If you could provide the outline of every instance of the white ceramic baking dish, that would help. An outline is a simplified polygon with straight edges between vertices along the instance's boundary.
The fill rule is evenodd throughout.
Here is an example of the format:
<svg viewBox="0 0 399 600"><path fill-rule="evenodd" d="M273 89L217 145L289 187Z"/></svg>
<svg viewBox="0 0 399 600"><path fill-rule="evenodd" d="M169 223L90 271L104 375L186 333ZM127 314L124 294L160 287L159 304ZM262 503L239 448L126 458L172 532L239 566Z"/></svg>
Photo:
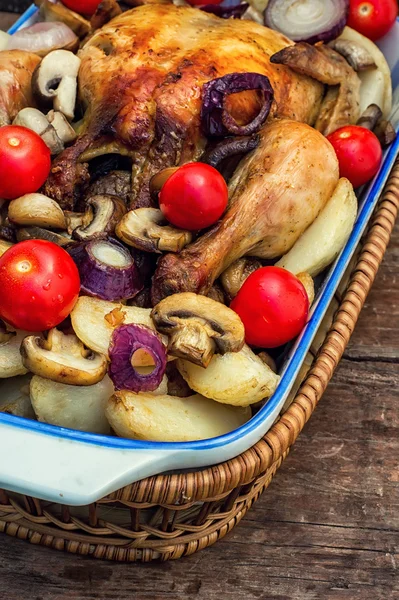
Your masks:
<svg viewBox="0 0 399 600"><path fill-rule="evenodd" d="M358 219L348 243L328 273L319 290L307 325L286 359L281 371L281 381L274 395L252 419L240 428L226 435L208 440L186 443L159 443L129 440L80 432L61 428L5 414L0 414L0 487L9 490L51 501L72 505L84 505L96 501L108 493L147 476L170 470L202 467L230 459L244 451L257 442L270 428L284 405L326 311L372 214L399 151L399 139L385 152L383 164L377 176L360 195ZM379 43L391 66L394 80L396 108L391 118L399 131L399 21L387 37ZM11 29L11 33L36 21L37 8L32 6Z"/></svg>

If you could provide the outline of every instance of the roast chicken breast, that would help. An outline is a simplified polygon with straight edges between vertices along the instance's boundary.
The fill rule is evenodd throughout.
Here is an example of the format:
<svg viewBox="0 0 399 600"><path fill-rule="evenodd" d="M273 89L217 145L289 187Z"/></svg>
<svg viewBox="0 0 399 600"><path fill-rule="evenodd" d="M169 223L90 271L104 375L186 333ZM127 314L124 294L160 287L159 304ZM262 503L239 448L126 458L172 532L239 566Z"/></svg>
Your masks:
<svg viewBox="0 0 399 600"><path fill-rule="evenodd" d="M276 258L286 253L317 216L331 196L339 180L338 162L333 148L323 135L307 125L289 120L275 120L263 128L260 145L240 163L229 185L230 200L228 209L221 221L195 243L187 247L179 254L168 254L160 259L153 281L152 300L154 305L168 295L189 291L207 295L217 277L235 261L245 255L266 259Z"/></svg>
<svg viewBox="0 0 399 600"><path fill-rule="evenodd" d="M33 72L42 59L38 56L28 52L18 50L0 51L0 127L11 124L19 111L26 107L35 105L32 94L32 90L31 81Z"/></svg>
<svg viewBox="0 0 399 600"><path fill-rule="evenodd" d="M47 194L60 202L64 208L72 208L81 172L76 165L100 153L115 152L130 155L133 160L133 195L132 208L151 205L148 186L151 176L163 168L199 159L206 143L200 128L201 94L203 83L232 72L255 72L268 76L276 97L269 117L285 117L312 124L317 118L324 90L323 84L283 65L271 64L270 56L293 43L280 33L246 20L223 19L194 8L169 5L148 5L135 8L118 16L93 35L79 53L82 62L79 75L80 97L85 110L82 134L73 146L65 151L56 162L46 188ZM253 91L229 98L229 108L245 122L251 120L259 111L259 99Z"/></svg>

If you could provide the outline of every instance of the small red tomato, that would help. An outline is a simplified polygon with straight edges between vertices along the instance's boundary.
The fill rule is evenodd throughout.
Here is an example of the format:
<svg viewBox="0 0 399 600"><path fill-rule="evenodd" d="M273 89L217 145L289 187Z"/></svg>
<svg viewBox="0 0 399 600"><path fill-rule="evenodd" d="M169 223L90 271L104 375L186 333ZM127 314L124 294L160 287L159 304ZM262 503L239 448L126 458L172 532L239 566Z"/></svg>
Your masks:
<svg viewBox="0 0 399 600"><path fill-rule="evenodd" d="M70 9L80 14L88 16L92 16L96 11L101 0L62 0L63 4Z"/></svg>
<svg viewBox="0 0 399 600"><path fill-rule="evenodd" d="M398 7L397 0L350 0L350 7L348 25L362 34L372 40L377 40L387 34L394 24L398 14Z"/></svg>
<svg viewBox="0 0 399 600"><path fill-rule="evenodd" d="M382 150L380 142L373 132L365 128L357 126L345 126L330 134L327 138L334 148L339 162L340 176L348 179L352 184L354 188L359 187L373 178L378 171L382 161Z"/></svg>
<svg viewBox="0 0 399 600"><path fill-rule="evenodd" d="M0 128L0 197L10 200L17 198L28 193L34 193L43 185L49 174L51 166L51 160L50 151L39 135L29 129L19 126L5 126Z"/></svg>
<svg viewBox="0 0 399 600"><path fill-rule="evenodd" d="M272 348L280 346L295 338L301 331L306 323L309 311L309 300L305 289L301 282L287 270L277 267L264 267L256 271L249 276L232 302L231 307L240 317L245 327L246 341L249 345L265 348Z"/></svg>
<svg viewBox="0 0 399 600"><path fill-rule="evenodd" d="M55 244L44 240L32 240L19 243L7 250L0 259L0 318L16 328L29 331L42 331L54 327L63 321L71 312L77 300L80 289L80 280L78 271L74 262L67 252Z"/></svg>
<svg viewBox="0 0 399 600"><path fill-rule="evenodd" d="M193 231L206 228L214 224L222 215L227 207L228 197L228 189L225 181L222 176L215 168L203 163L190 163L181 167L169 177L163 186L159 195L159 201L162 212L168 221L177 227Z"/></svg>

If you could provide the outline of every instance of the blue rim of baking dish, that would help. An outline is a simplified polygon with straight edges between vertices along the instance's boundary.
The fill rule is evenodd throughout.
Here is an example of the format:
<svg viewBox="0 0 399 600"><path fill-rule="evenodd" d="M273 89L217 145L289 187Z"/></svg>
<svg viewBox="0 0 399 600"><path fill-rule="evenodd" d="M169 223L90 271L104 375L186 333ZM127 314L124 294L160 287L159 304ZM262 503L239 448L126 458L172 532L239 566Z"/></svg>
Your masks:
<svg viewBox="0 0 399 600"><path fill-rule="evenodd" d="M117 449L130 450L166 450L170 451L187 450L208 450L228 445L249 434L263 423L286 399L297 376L314 338L348 265L358 245L370 219L399 152L399 135L394 143L386 150L383 163L379 172L367 188L360 202L358 216L353 230L345 247L331 268L319 291L308 322L293 348L281 374L281 379L275 392L255 416L238 429L219 437L189 442L153 442L120 438L71 430L11 415L0 413L0 423L45 435L77 442ZM36 6L31 6L8 32L14 33L39 11Z"/></svg>

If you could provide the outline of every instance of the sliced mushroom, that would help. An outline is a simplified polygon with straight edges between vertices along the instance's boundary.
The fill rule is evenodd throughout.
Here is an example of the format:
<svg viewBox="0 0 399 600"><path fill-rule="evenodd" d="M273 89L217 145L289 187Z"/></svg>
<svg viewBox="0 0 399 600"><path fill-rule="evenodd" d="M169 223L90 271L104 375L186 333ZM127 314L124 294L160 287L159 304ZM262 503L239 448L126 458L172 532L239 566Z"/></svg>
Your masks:
<svg viewBox="0 0 399 600"><path fill-rule="evenodd" d="M357 74L344 58L328 46L313 46L304 42L300 42L294 45L287 47L273 55L270 60L274 64L284 64L299 73L310 77L330 86L321 108L320 113L315 125L316 129L325 135L329 134L344 125L356 123L360 113L360 80Z"/></svg>
<svg viewBox="0 0 399 600"><path fill-rule="evenodd" d="M58 111L51 110L47 113L46 117L49 123L52 125L61 141L65 144L72 142L77 138L77 134L71 125L66 118L64 114Z"/></svg>
<svg viewBox="0 0 399 600"><path fill-rule="evenodd" d="M280 379L262 360L259 356L256 356L248 346L244 345L241 351L233 353L228 353L223 356L215 355L206 370L188 361L182 360L177 360L177 366L181 374L191 388L202 395L221 403L236 406L249 406L271 396L274 392Z"/></svg>
<svg viewBox="0 0 399 600"><path fill-rule="evenodd" d="M0 239L0 257L10 248L13 246L13 243Z"/></svg>
<svg viewBox="0 0 399 600"><path fill-rule="evenodd" d="M99 29L102 27L112 19L121 14L122 10L117 1L118 0L102 0L99 4L96 11L92 17L90 23L93 30Z"/></svg>
<svg viewBox="0 0 399 600"><path fill-rule="evenodd" d="M34 411L39 421L62 427L83 431L101 434L110 434L110 427L105 414L105 408L108 400L114 392L114 387L109 377L105 376L103 380L92 386L79 387L56 382L35 375L32 379L30 386L30 395Z"/></svg>
<svg viewBox="0 0 399 600"><path fill-rule="evenodd" d="M26 374L27 370L24 365L21 358L20 351L21 342L28 334L27 332L19 331L9 331L0 319L0 379Z"/></svg>
<svg viewBox="0 0 399 600"><path fill-rule="evenodd" d="M375 104L370 104L367 108L362 114L358 120L357 125L373 131L376 126L378 121L382 118L382 112L380 108Z"/></svg>
<svg viewBox="0 0 399 600"><path fill-rule="evenodd" d="M167 395L157 396L145 393L135 394L131 392L123 391L114 394L109 400L106 407L106 415L113 429L119 436L130 439L138 439L162 442L182 442L217 437L238 428L251 418L251 410L247 408L240 408L218 404L212 400L196 394L188 398L181 398Z"/></svg>
<svg viewBox="0 0 399 600"><path fill-rule="evenodd" d="M343 56L356 72L378 67L373 57L363 45L352 40L342 39L335 39L327 45L331 48Z"/></svg>
<svg viewBox="0 0 399 600"><path fill-rule="evenodd" d="M168 167L155 174L151 179L149 184L150 188L150 192L153 196L158 194L161 190L163 186L166 182L178 169L178 167Z"/></svg>
<svg viewBox="0 0 399 600"><path fill-rule="evenodd" d="M76 55L69 51L65 50L57 50L48 54L37 67L32 78L32 83L33 89L38 101L44 105L53 104L54 109L64 114L69 120L73 120L77 94L77 78L81 61Z"/></svg>
<svg viewBox="0 0 399 600"><path fill-rule="evenodd" d="M0 413L5 413L29 419L35 419L35 414L29 396L29 383L31 379L31 375L24 375L26 376L14 377L0 381Z"/></svg>
<svg viewBox="0 0 399 600"><path fill-rule="evenodd" d="M221 354L239 352L244 345L245 333L244 326L236 313L226 306L206 297L187 292L170 296L161 301L151 312L151 316L158 331L169 337L168 352L173 356L183 358L195 364L207 368L215 352Z"/></svg>
<svg viewBox="0 0 399 600"><path fill-rule="evenodd" d="M106 195L96 195L87 200L86 204L91 209L94 216L91 222L87 225L83 225L76 228L73 232L73 237L81 241L87 241L103 237L114 234L117 225L125 214L127 209L123 201L116 196Z"/></svg>
<svg viewBox="0 0 399 600"><path fill-rule="evenodd" d="M21 344L21 353L24 366L34 374L57 382L71 385L86 386L94 385L103 379L107 370L107 360L105 356L86 349L81 341L74 335L65 334L55 328L49 331L47 339L45 340L37 336L26 337Z"/></svg>
<svg viewBox="0 0 399 600"><path fill-rule="evenodd" d="M59 234L40 227L33 226L31 227L25 227L17 230L17 242L28 240L39 239L50 241L62 247L68 246L71 242L71 239L65 235Z"/></svg>
<svg viewBox="0 0 399 600"><path fill-rule="evenodd" d="M156 253L167 252L179 252L192 241L192 233L188 231L175 228L165 224L165 218L160 210L155 208L141 208L128 212L122 219L116 228L116 233L120 239L127 244L143 251Z"/></svg>
<svg viewBox="0 0 399 600"><path fill-rule="evenodd" d="M11 222L21 226L34 226L55 229L66 230L66 222L63 211L55 201L42 194L36 193L31 193L23 196L15 200L11 201L8 210L8 216Z"/></svg>
<svg viewBox="0 0 399 600"><path fill-rule="evenodd" d="M252 258L242 258L233 263L229 268L225 270L220 279L224 290L230 302L235 297L248 277L257 270L262 267L262 263L256 259Z"/></svg>
<svg viewBox="0 0 399 600"><path fill-rule="evenodd" d="M62 22L69 26L76 35L81 39L87 36L91 29L89 21L77 13L69 9L64 5L61 2L49 0L35 0L36 5L40 6L40 15L45 22Z"/></svg>
<svg viewBox="0 0 399 600"><path fill-rule="evenodd" d="M37 109L33 108L23 108L18 114L14 120L12 125L17 125L25 127L35 132L41 137L48 147L53 155L58 154L64 149L64 145L54 128L43 113Z"/></svg>
<svg viewBox="0 0 399 600"><path fill-rule="evenodd" d="M64 211L64 214L66 222L66 230L70 236L77 228L85 228L89 226L93 219L93 210L89 206L86 211L81 213L70 211Z"/></svg>
<svg viewBox="0 0 399 600"><path fill-rule="evenodd" d="M396 138L397 134L391 122L386 120L382 119L377 125L374 130L375 135L377 136L382 146L385 147L389 146Z"/></svg>

